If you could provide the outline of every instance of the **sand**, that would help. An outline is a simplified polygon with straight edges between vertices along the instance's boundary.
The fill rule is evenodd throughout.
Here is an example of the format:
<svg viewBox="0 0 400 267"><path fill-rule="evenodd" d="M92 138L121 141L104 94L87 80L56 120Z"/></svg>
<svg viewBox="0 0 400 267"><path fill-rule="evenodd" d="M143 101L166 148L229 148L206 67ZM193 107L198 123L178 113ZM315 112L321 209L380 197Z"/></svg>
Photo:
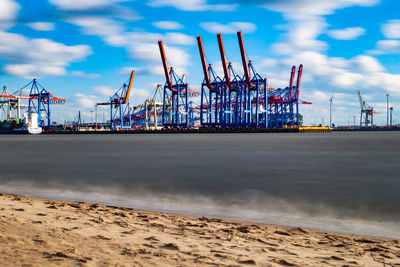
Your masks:
<svg viewBox="0 0 400 267"><path fill-rule="evenodd" d="M390 239L324 232L300 228L295 228L249 223L215 218L197 217L146 211L87 203L59 201L6 194L0 194L0 266L187 266L355 266L400 266L400 241Z"/></svg>

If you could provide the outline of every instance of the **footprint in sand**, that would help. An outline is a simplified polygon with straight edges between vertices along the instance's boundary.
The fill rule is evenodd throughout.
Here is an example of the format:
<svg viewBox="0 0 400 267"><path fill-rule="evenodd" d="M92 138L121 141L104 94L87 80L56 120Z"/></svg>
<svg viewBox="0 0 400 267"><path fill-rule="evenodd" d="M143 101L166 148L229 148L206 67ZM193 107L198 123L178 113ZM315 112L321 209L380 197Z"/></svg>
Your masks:
<svg viewBox="0 0 400 267"><path fill-rule="evenodd" d="M22 208L17 208L13 210L16 211L21 211L22 212L26 210Z"/></svg>
<svg viewBox="0 0 400 267"><path fill-rule="evenodd" d="M280 235L288 236L290 236L292 235L287 232L283 231L276 230L278 231L273 232Z"/></svg>
<svg viewBox="0 0 400 267"><path fill-rule="evenodd" d="M275 262L283 266L299 266L296 264L292 263L285 260L280 260Z"/></svg>
<svg viewBox="0 0 400 267"><path fill-rule="evenodd" d="M128 228L129 227L128 223L121 221L115 221L113 222L123 228Z"/></svg>
<svg viewBox="0 0 400 267"><path fill-rule="evenodd" d="M104 235L98 235L93 237L96 238L103 240L110 240L113 238L102 236Z"/></svg>
<svg viewBox="0 0 400 267"><path fill-rule="evenodd" d="M173 243L165 243L164 245L159 248L161 248L171 250L179 250L179 248L177 244Z"/></svg>
<svg viewBox="0 0 400 267"><path fill-rule="evenodd" d="M236 261L240 264L253 265L257 264L256 263L255 261L250 259L251 260L240 260Z"/></svg>
<svg viewBox="0 0 400 267"><path fill-rule="evenodd" d="M130 257L134 256L133 257L137 255L137 254L138 253L134 252L128 248L124 248L121 252L121 255L128 256L132 256Z"/></svg>
<svg viewBox="0 0 400 267"><path fill-rule="evenodd" d="M33 241L37 244L43 245L46 244L46 241L39 239L33 239Z"/></svg>
<svg viewBox="0 0 400 267"><path fill-rule="evenodd" d="M69 206L77 209L82 209L82 205L78 203L68 203Z"/></svg>
<svg viewBox="0 0 400 267"><path fill-rule="evenodd" d="M122 234L132 234L136 231L135 230L131 230L129 231L124 231L120 233Z"/></svg>
<svg viewBox="0 0 400 267"><path fill-rule="evenodd" d="M154 248L156 247L151 244L143 244L143 246L150 248Z"/></svg>
<svg viewBox="0 0 400 267"><path fill-rule="evenodd" d="M145 238L145 240L154 241L158 241L160 240L155 237L155 236L152 236Z"/></svg>

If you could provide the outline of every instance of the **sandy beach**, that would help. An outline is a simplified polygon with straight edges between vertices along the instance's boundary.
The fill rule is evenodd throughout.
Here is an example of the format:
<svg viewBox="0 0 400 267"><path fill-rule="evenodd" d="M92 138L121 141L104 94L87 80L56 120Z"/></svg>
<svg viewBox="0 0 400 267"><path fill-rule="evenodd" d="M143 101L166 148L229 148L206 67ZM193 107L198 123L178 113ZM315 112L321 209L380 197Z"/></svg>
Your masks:
<svg viewBox="0 0 400 267"><path fill-rule="evenodd" d="M0 266L69 266L73 265L102 266L231 266L253 265L258 266L400 266L400 240L324 232L306 229L257 224L215 218L197 217L146 211L87 203L59 201L6 194L0 194Z"/></svg>

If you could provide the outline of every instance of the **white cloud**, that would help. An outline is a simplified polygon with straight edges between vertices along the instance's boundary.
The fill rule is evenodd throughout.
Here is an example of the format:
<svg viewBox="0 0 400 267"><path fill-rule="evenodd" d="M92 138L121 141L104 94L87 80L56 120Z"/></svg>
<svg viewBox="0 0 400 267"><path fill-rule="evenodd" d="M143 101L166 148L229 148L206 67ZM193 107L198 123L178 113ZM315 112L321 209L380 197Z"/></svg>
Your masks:
<svg viewBox="0 0 400 267"><path fill-rule="evenodd" d="M355 57L350 61L354 64L355 70L359 70L360 72L367 73L375 73L384 71L384 67L381 64L377 59L370 56L360 55Z"/></svg>
<svg viewBox="0 0 400 267"><path fill-rule="evenodd" d="M259 62L258 62L257 66L260 68L268 69L269 68L273 68L277 66L278 66L278 60L269 58L265 58L263 59Z"/></svg>
<svg viewBox="0 0 400 267"><path fill-rule="evenodd" d="M170 30L174 30L183 29L184 27L183 25L177 22L173 21L157 21L159 22L154 22L153 25L158 28L163 29Z"/></svg>
<svg viewBox="0 0 400 267"><path fill-rule="evenodd" d="M4 71L9 74L21 77L30 78L33 76L48 75L66 75L66 70L65 68L73 62L80 61L93 52L90 47L86 45L67 46L61 43L58 43L48 39L30 39L15 33L0 32L0 57L7 62L4 67Z"/></svg>
<svg viewBox="0 0 400 267"><path fill-rule="evenodd" d="M382 73L378 73L376 74L371 76L367 76L365 81L367 86L370 86L374 88L382 88L390 92L395 93L400 93L400 87L399 89L400 79L400 75L398 74Z"/></svg>
<svg viewBox="0 0 400 267"><path fill-rule="evenodd" d="M79 93L73 97L72 102L77 104L79 107L88 108L94 108L96 104L98 101L97 97L93 95L86 95Z"/></svg>
<svg viewBox="0 0 400 267"><path fill-rule="evenodd" d="M272 0L260 1L260 5L270 10L282 13L285 18L290 21L285 28L287 32L281 35L281 40L277 43L273 45L273 49L276 53L289 55L290 54L305 50L322 52L328 48L328 44L317 39L325 30L328 25L323 17L325 15L333 14L335 10L357 5L360 6L371 6L378 3L380 0L327 0L323 1L317 0L288 0L286 1ZM335 32L333 36L344 38L350 38L350 31L358 31L354 29L346 32Z"/></svg>
<svg viewBox="0 0 400 267"><path fill-rule="evenodd" d="M31 23L28 23L27 26L35 30L40 31L53 31L55 29L55 25L54 23L44 22L35 22Z"/></svg>
<svg viewBox="0 0 400 267"><path fill-rule="evenodd" d="M83 71L71 71L71 75L79 77L83 77L91 79L97 78L101 75L94 73L86 73Z"/></svg>
<svg viewBox="0 0 400 267"><path fill-rule="evenodd" d="M252 33L256 31L257 27L255 24L247 22L232 22L225 25L217 22L205 22L200 24L201 27L205 30L211 33L233 34L240 30L241 30L245 33Z"/></svg>
<svg viewBox="0 0 400 267"><path fill-rule="evenodd" d="M101 37L105 43L112 46L123 47L127 49L129 57L134 60L147 64L145 67L141 67L138 71L147 74L162 75L161 61L157 43L161 38L164 42L167 56L171 65L176 66L177 70L184 71L182 68L187 66L190 61L190 55L184 50L173 45L193 45L195 41L194 37L177 32L164 34L137 31L129 32L124 32L124 25L114 20L100 17L81 17L68 21L83 28L82 31L85 34L95 35Z"/></svg>
<svg viewBox="0 0 400 267"><path fill-rule="evenodd" d="M377 41L375 49L367 52L373 55L391 54L395 54L400 53L400 40L394 40L396 39L400 39L400 20L389 20L387 23L382 26L382 32L386 38L390 38L391 39L381 40Z"/></svg>
<svg viewBox="0 0 400 267"><path fill-rule="evenodd" d="M139 75L144 75L164 77L164 72L163 68L161 64L154 63L152 64L146 64L148 65L144 67L136 68L136 73ZM183 69L178 67L178 69L182 70Z"/></svg>
<svg viewBox="0 0 400 267"><path fill-rule="evenodd" d="M351 27L347 28L338 30L332 30L328 31L328 34L331 38L339 40L354 40L356 39L360 36L365 34L365 29L361 27Z"/></svg>
<svg viewBox="0 0 400 267"><path fill-rule="evenodd" d="M369 51L370 54L376 55L387 54L391 54L400 53L400 40L381 40L376 43L376 47L375 50Z"/></svg>
<svg viewBox="0 0 400 267"><path fill-rule="evenodd" d="M323 51L327 49L328 45L325 42L315 39L323 32L327 25L323 19L319 18L314 18L316 19L309 20L289 22L288 31L281 36L282 41L280 41L272 46L273 51L279 54L288 55L302 51L308 50L309 51Z"/></svg>
<svg viewBox="0 0 400 267"><path fill-rule="evenodd" d="M333 14L335 10L344 8L356 5L363 6L371 6L377 4L380 0L323 0L325 1L317 0L288 0L284 1L276 0L268 0L267 3L263 4L264 7L271 10L283 13L286 19L293 20L306 20L317 17L327 15Z"/></svg>
<svg viewBox="0 0 400 267"><path fill-rule="evenodd" d="M174 45L192 45L195 43L195 39L191 36L180 33L166 33L165 35L156 33L142 32L124 32L124 28L123 24L111 19L99 17L81 17L70 20L69 22L82 27L82 32L85 34L100 36L107 44L119 47L125 47L128 51L129 56L133 59L146 63L150 63L153 67L155 62L160 63L159 49L157 44L158 40L162 39L166 45L167 55L172 64L176 64L176 66L187 66L189 59L189 55L184 50L171 46ZM145 71L149 73L159 73L159 68L147 67Z"/></svg>
<svg viewBox="0 0 400 267"><path fill-rule="evenodd" d="M12 26L14 21L17 16L20 7L15 1L11 0L0 0L0 29L6 29Z"/></svg>
<svg viewBox="0 0 400 267"><path fill-rule="evenodd" d="M116 91L116 90L112 88L109 86L97 86L93 87L93 92L95 95L109 97L113 96Z"/></svg>
<svg viewBox="0 0 400 267"><path fill-rule="evenodd" d="M318 90L314 91L311 95L311 99L314 101L316 100L319 101L328 101L330 98L330 96L325 92Z"/></svg>
<svg viewBox="0 0 400 267"><path fill-rule="evenodd" d="M66 74L67 72L64 67L58 66L50 66L43 64L8 64L4 66L3 70L5 73L19 77L25 78L29 78L38 77L44 75L61 76Z"/></svg>
<svg viewBox="0 0 400 267"><path fill-rule="evenodd" d="M349 72L343 71L341 71L332 77L332 83L330 84L340 87L345 88L354 87L354 86L359 84L363 79L364 76L358 73Z"/></svg>
<svg viewBox="0 0 400 267"><path fill-rule="evenodd" d="M171 44L182 45L191 45L195 44L195 40L194 37L180 33L167 33L163 39L166 40L164 41Z"/></svg>
<svg viewBox="0 0 400 267"><path fill-rule="evenodd" d="M158 45L153 43L144 43L142 44L136 44L130 47L129 50L130 55L133 59L148 63L158 63L161 67L161 59L159 51ZM177 68L184 67L188 65L190 61L190 57L188 53L181 49L167 45L164 45L165 51L169 66L173 66Z"/></svg>
<svg viewBox="0 0 400 267"><path fill-rule="evenodd" d="M150 94L148 90L144 89L142 89L134 88L131 93L131 98L134 99L136 100L134 101L141 103L148 98L149 98Z"/></svg>
<svg viewBox="0 0 400 267"><path fill-rule="evenodd" d="M395 39L400 39L400 20L389 20L387 23L382 26L382 32L386 38Z"/></svg>
<svg viewBox="0 0 400 267"><path fill-rule="evenodd" d="M69 19L68 22L76 25L82 27L82 33L88 35L106 36L113 35L117 35L123 31L123 25L120 23L114 20L102 17L94 16L86 16L84 17L78 17Z"/></svg>
<svg viewBox="0 0 400 267"><path fill-rule="evenodd" d="M207 4L207 0L187 0L183 1L171 0L149 0L148 3L149 5L154 7L171 6L181 10L188 11L233 11L237 9L238 5L234 4L227 4L211 5Z"/></svg>
<svg viewBox="0 0 400 267"><path fill-rule="evenodd" d="M59 8L65 10L87 10L106 7L111 5L115 3L127 1L125 0L49 0L50 3L57 6Z"/></svg>

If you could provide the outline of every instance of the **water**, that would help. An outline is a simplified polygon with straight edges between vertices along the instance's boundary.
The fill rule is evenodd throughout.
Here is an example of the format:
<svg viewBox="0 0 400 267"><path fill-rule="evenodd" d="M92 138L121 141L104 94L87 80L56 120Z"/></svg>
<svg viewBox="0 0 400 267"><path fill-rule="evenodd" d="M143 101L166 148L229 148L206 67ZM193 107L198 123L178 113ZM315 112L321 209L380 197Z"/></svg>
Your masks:
<svg viewBox="0 0 400 267"><path fill-rule="evenodd" d="M28 136L0 136L0 192L6 192L69 200L79 200L151 210L175 212L201 216L216 216L274 224L309 227L324 230L400 238L400 132L360 132L336 133L329 134L227 134L147 135L50 135Z"/></svg>

